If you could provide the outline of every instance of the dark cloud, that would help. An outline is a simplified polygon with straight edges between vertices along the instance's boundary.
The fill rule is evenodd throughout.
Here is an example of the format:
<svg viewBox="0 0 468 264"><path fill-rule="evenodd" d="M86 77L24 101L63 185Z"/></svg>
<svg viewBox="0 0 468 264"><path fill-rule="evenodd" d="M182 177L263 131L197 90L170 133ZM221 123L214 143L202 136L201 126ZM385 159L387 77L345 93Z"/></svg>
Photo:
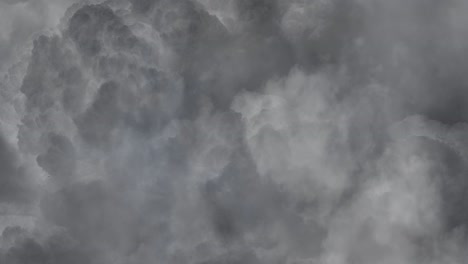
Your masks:
<svg viewBox="0 0 468 264"><path fill-rule="evenodd" d="M7 250L0 254L0 260L4 263L24 264L35 263L50 263L57 264L66 262L67 263L80 263L84 262L89 263L98 263L103 260L92 251L84 249L83 245L78 245L69 239L71 238L65 234L60 234L50 237L45 243L41 243L30 237L28 237L27 232L23 230L22 232L27 234L22 237L17 236L15 244ZM4 238L11 237L13 232L17 232L18 227L5 229L2 236Z"/></svg>
<svg viewBox="0 0 468 264"><path fill-rule="evenodd" d="M63 179L68 179L72 178L75 172L76 166L76 153L72 144L69 139L60 135L54 134L49 134L49 146L46 152L38 155L37 160L37 164L52 176L58 178L58 180Z"/></svg>
<svg viewBox="0 0 468 264"><path fill-rule="evenodd" d="M136 46L137 39L133 35L127 26L123 24L120 18L108 7L104 5L90 5L79 9L70 19L68 30L71 38L75 41L78 46L78 49L86 55L92 56L96 55L101 51L104 40L111 41L110 45L116 49L130 50Z"/></svg>
<svg viewBox="0 0 468 264"><path fill-rule="evenodd" d="M28 175L26 168L21 165L17 159L16 154L7 143L3 137L0 137L0 186L0 202L5 203L19 203L30 202L35 196L35 186L34 181L30 175Z"/></svg>
<svg viewBox="0 0 468 264"><path fill-rule="evenodd" d="M329 263L333 264L465 262L467 217L465 213L467 158L465 95L466 45L464 11L468 10L463 1L306 0L227 0L222 2L203 0L112 0L99 3L29 1L23 6L34 14L64 15L55 31L32 38L32 32L40 32L50 22L20 19L10 25L20 33L1 27L0 56L10 68L0 78L0 127L5 136L0 139L0 220L1 225L0 262L16 264L37 263L233 263ZM9 55L16 48L25 54L20 61L17 53ZM30 51L14 44L31 43ZM12 10L21 5L7 5Z"/></svg>

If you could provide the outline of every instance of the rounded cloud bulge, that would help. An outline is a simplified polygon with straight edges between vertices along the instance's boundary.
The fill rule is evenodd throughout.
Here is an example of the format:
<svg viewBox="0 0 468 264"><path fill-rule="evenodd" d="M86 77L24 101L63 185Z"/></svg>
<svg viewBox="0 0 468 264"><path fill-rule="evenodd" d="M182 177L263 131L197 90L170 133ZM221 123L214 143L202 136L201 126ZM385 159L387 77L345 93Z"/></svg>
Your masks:
<svg viewBox="0 0 468 264"><path fill-rule="evenodd" d="M266 263L355 264L465 263L468 219L465 214L468 164L466 89L468 82L465 72L468 39L464 35L467 20L462 15L468 8L462 0L441 1L327 0L196 0L16 1L0 1L0 263L61 263L132 264L155 263L186 264L230 263L257 264Z"/></svg>

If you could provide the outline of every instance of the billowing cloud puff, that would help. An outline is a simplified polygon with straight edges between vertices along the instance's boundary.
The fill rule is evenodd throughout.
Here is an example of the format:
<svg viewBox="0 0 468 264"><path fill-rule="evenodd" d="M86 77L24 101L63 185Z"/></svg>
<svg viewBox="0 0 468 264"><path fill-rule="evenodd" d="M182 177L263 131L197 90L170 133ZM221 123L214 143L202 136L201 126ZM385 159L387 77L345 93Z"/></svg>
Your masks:
<svg viewBox="0 0 468 264"><path fill-rule="evenodd" d="M0 1L0 248L0 263L68 263L131 264L152 263L317 263L324 264L465 263L468 218L465 213L468 163L465 56L467 20L462 17L468 9L464 1L304 0L222 0L177 0L41 1Z"/></svg>

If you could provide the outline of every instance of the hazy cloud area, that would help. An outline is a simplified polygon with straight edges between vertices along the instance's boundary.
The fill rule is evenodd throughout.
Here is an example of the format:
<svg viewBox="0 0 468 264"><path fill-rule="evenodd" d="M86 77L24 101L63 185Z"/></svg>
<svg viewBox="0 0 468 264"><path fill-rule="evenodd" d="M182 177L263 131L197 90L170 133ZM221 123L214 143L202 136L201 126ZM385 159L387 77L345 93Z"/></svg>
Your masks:
<svg viewBox="0 0 468 264"><path fill-rule="evenodd" d="M464 0L130 0L85 1L69 0L0 0L0 264L440 264L466 264L468 260L468 2Z"/></svg>

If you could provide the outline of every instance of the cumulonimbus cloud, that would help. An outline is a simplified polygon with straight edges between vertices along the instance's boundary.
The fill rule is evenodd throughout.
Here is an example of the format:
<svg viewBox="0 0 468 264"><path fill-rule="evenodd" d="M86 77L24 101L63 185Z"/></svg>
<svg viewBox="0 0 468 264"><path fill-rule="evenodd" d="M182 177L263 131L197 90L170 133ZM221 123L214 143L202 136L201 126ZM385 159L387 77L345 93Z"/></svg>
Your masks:
<svg viewBox="0 0 468 264"><path fill-rule="evenodd" d="M466 66L466 5L463 1L305 0L225 0L114 0L106 1L36 1L15 5L0 4L22 16L0 28L0 59L0 128L0 263L123 263L301 263L324 264L465 263L466 229L467 149ZM41 20L41 14L53 14L53 19Z"/></svg>

